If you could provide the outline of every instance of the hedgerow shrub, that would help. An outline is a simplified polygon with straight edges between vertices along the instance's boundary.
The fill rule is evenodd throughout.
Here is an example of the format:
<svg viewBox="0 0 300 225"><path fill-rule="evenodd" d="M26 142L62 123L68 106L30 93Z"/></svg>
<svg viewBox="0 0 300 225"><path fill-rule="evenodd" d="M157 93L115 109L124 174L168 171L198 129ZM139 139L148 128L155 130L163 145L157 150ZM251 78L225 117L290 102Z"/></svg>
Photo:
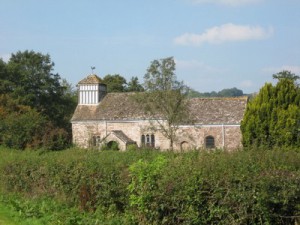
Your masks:
<svg viewBox="0 0 300 225"><path fill-rule="evenodd" d="M129 168L131 179L128 189L130 194L129 199L129 205L134 213L134 215L139 224L151 223L155 223L159 218L159 210L158 210L160 206L156 204L158 202L155 198L157 194L158 188L158 181L165 175L161 172L165 166L167 162L166 158L162 156L159 156L151 162L140 160L132 164Z"/></svg>
<svg viewBox="0 0 300 225"><path fill-rule="evenodd" d="M180 154L170 152L146 151L140 150L124 152L106 151L96 151L75 149L59 152L19 152L0 148L0 194L6 197L1 199L11 205L25 217L33 216L52 224L293 224L300 215L300 159L298 150L280 151L238 151L230 153L221 151L213 152L197 151Z"/></svg>

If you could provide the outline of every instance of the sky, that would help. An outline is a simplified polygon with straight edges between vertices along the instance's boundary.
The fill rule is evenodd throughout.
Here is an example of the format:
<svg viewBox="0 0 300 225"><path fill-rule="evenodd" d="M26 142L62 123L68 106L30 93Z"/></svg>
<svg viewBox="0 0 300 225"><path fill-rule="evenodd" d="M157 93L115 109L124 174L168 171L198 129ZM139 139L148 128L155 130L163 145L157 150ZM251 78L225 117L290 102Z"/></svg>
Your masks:
<svg viewBox="0 0 300 225"><path fill-rule="evenodd" d="M118 74L125 77L128 82L132 76L137 76L142 84L144 75L153 60L174 56L176 64L176 74L178 79L199 92L219 91L223 89L236 87L247 93L257 92L267 82L273 82L272 75L286 69L300 75L300 0L25 0L0 0L0 58L8 62L11 54L20 51L30 50L50 55L51 59L55 64L54 71L74 86L82 79L92 73L91 67L97 67L94 71L100 78L108 74Z"/></svg>

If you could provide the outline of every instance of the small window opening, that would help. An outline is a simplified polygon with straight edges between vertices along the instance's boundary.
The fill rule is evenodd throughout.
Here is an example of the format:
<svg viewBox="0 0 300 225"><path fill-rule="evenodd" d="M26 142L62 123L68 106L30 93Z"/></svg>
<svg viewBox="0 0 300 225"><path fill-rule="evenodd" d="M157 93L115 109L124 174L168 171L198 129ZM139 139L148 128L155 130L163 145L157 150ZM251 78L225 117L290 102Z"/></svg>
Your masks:
<svg viewBox="0 0 300 225"><path fill-rule="evenodd" d="M145 146L145 135L142 135L141 138L141 145L144 146Z"/></svg>
<svg viewBox="0 0 300 225"><path fill-rule="evenodd" d="M151 147L155 147L155 137L153 133L151 136Z"/></svg>
<svg viewBox="0 0 300 225"><path fill-rule="evenodd" d="M92 139L92 146L94 146L95 147L100 145L100 139L101 141L100 136L93 136Z"/></svg>
<svg viewBox="0 0 300 225"><path fill-rule="evenodd" d="M206 148L211 149L211 148L215 148L215 141L213 136L207 136L205 140L205 144Z"/></svg>

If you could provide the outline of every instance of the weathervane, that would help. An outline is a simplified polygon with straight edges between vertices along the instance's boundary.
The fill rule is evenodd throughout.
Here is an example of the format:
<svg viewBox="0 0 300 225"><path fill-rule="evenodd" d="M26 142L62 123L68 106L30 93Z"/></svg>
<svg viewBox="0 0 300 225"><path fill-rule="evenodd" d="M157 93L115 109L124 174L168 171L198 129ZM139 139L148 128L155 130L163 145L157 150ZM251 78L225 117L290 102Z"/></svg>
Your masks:
<svg viewBox="0 0 300 225"><path fill-rule="evenodd" d="M92 74L94 74L94 71L95 67L93 66L91 66Z"/></svg>

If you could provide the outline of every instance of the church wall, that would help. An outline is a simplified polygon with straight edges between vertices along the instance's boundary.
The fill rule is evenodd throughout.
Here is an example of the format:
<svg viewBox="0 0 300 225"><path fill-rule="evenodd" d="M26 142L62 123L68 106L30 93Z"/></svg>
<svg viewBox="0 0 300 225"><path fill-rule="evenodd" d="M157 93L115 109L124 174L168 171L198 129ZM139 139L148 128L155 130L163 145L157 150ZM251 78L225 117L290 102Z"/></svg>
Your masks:
<svg viewBox="0 0 300 225"><path fill-rule="evenodd" d="M182 145L186 146L190 149L194 149L205 148L205 138L211 135L214 139L216 148L223 148L231 150L241 147L241 135L240 126L236 125L237 126L227 125L210 125L200 126L195 125L195 126L181 126L177 132L177 140L175 144L174 148L180 151L184 149Z"/></svg>
<svg viewBox="0 0 300 225"><path fill-rule="evenodd" d="M72 126L73 134L73 143L81 147L88 148L91 140L93 136L98 136L102 139L109 135L112 130L120 130L131 139L136 142L138 146L141 146L141 135L154 134L155 136L155 147L162 150L169 149L169 140L163 136L160 132L153 132L149 127L149 121L138 120L136 121L106 121L73 122ZM178 129L177 134L177 139L174 144L174 149L179 151L186 149L194 149L205 148L205 139L208 135L214 137L215 145L218 148L235 149L241 146L241 138L242 138L239 126L214 125L208 126L209 125L201 126L194 125L196 126L183 126ZM113 139L108 136L108 140ZM122 149L126 147L123 145Z"/></svg>
<svg viewBox="0 0 300 225"><path fill-rule="evenodd" d="M162 134L158 132L154 132L149 129L149 122L141 120L141 121L121 121L115 122L117 121L97 121L75 122L72 123L73 139L73 143L79 146L84 148L88 148L91 140L93 136L99 136L102 140L114 130L120 130L130 138L137 143L138 146L141 146L141 135L154 134L155 136L155 143L158 148L164 149L169 147L168 140L165 139ZM111 139L109 136L107 139Z"/></svg>
<svg viewBox="0 0 300 225"><path fill-rule="evenodd" d="M93 135L97 135L99 134L99 130L101 130L99 124L91 122L73 122L72 124L72 128L73 142L74 144L80 146L78 147L88 148L89 146L89 142L90 142Z"/></svg>
<svg viewBox="0 0 300 225"><path fill-rule="evenodd" d="M231 149L243 148L242 147L242 134L240 128L240 126L228 126L230 127L225 127L225 148L230 150Z"/></svg>

